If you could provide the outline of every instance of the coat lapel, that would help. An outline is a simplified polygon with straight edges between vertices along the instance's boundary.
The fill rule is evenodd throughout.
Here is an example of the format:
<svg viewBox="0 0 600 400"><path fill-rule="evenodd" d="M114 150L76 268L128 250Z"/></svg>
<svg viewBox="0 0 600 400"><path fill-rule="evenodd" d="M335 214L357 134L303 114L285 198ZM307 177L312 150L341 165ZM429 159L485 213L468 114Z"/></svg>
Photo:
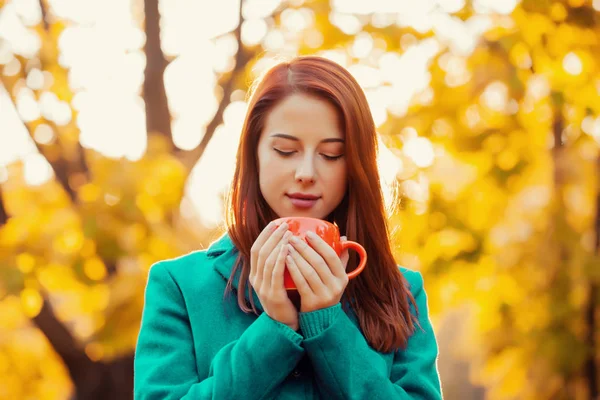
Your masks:
<svg viewBox="0 0 600 400"><path fill-rule="evenodd" d="M207 256L212 260L213 266L218 273L223 277L226 282L229 279L239 252L235 247L228 234L226 233L210 245L207 251ZM264 310L253 288L247 287L246 286L245 295L246 300L249 301L250 297L250 290L257 309L263 312ZM237 293L239 280L241 273L241 268L236 273L232 282L232 286Z"/></svg>

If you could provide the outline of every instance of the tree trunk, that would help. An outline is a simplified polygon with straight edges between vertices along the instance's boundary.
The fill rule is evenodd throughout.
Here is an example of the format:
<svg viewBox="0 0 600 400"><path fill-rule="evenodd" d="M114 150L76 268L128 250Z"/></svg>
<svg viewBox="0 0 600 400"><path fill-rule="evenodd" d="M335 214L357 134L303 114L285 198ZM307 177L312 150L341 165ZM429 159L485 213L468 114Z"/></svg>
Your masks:
<svg viewBox="0 0 600 400"><path fill-rule="evenodd" d="M588 355L584 363L583 370L583 377L586 383L586 389L591 400L595 400L600 399L598 389L598 369L596 363L596 357L597 349L595 337L597 329L596 326L596 300L598 296L598 286L592 281L589 286L589 299L584 314L587 329L586 342L588 351ZM562 113L562 99L555 99L555 114L553 128L554 146L553 151L553 155L555 166L554 177L554 181L557 188L557 195L560 200L563 197L561 191L565 178L563 168L564 162L560 160L561 156L565 149L562 137L564 129L564 121ZM597 211L595 223L595 232L596 236L595 245L596 255L600 254L600 192L597 199ZM565 249L561 246L560 250L562 260L568 259L568 254L565 254ZM597 165L600 167L600 158Z"/></svg>
<svg viewBox="0 0 600 400"><path fill-rule="evenodd" d="M589 298L585 315L588 329L586 340L589 353L585 363L584 372L591 399L600 399L598 380L597 349L596 335L598 330L597 325L597 301L599 295L598 284L592 280L589 289ZM600 191L597 195L597 199L595 223L595 257L600 256ZM600 176L600 156L597 161L597 170Z"/></svg>
<svg viewBox="0 0 600 400"><path fill-rule="evenodd" d="M159 0L144 0L145 22L145 28L146 40L144 48L146 58L145 77L143 85L143 96L145 104L147 132L150 134L157 133L163 134L175 148L172 138L171 125L171 118L169 110L167 97L164 84L164 73L168 63L165 58L161 47L160 30Z"/></svg>
<svg viewBox="0 0 600 400"><path fill-rule="evenodd" d="M90 359L83 347L70 332L66 325L53 313L50 299L46 296L40 313L31 320L45 336L53 348L65 364L74 385L73 399L90 400L128 400L133 398L133 352L110 362L97 362ZM147 129L149 133L158 132L166 136L172 142L170 118L163 77L167 63L160 47L160 18L158 8L158 0L145 0L146 23L145 29L147 37L145 48L147 60L143 93L146 106ZM89 181L87 165L83 148L79 145L79 152L71 152L72 157L65 158L66 149L57 141L48 145L42 145L34 141L39 152L48 159L56 178L71 200L74 207L78 207L77 189L82 181ZM234 32L238 43L235 69L221 82L224 94L213 119L208 126L201 144L191 152L178 152L177 156L183 156L183 162L191 168L200 158L218 126L222 123L223 113L230 101L230 97L235 88L236 81L243 73L251 54L244 50L241 40L241 25L243 21L241 11L241 0L239 13L240 17L239 25ZM47 15L48 10L44 0L39 0L43 26L47 31L50 25ZM0 227L8 218L2 199L2 193L0 187ZM115 270L115 263L103 259L110 273ZM50 121L45 121L59 134L59 128ZM53 64L58 65L57 60L43 60ZM32 137L31 127L24 123Z"/></svg>
<svg viewBox="0 0 600 400"><path fill-rule="evenodd" d="M75 386L74 399L97 400L111 399L118 400L130 400L133 396L133 355L128 355L108 363L92 361L65 326L55 315L47 298L45 298L41 311L33 320L34 324L43 332L53 348L62 359Z"/></svg>
<svg viewBox="0 0 600 400"><path fill-rule="evenodd" d="M3 200L3 194L1 184L0 185L0 229L8 220L8 214L5 208Z"/></svg>

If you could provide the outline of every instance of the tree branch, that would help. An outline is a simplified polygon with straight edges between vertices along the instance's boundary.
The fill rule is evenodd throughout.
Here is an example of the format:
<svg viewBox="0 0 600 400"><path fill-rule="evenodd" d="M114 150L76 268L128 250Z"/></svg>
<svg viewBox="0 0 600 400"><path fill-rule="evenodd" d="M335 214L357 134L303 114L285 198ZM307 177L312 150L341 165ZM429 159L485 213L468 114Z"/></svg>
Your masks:
<svg viewBox="0 0 600 400"><path fill-rule="evenodd" d="M67 160L61 157L50 157L47 153L60 154L61 152L59 141L46 145L41 145L35 141L31 125L32 124L22 121L38 152L44 156L48 161L57 180L63 188L71 200L71 201L75 202L77 196L75 191L69 182L69 166ZM15 100L13 97L13 88L8 84L6 79L0 70L0 83L7 90L14 106ZM50 121L46 121L51 127L56 128L56 125Z"/></svg>
<svg viewBox="0 0 600 400"><path fill-rule="evenodd" d="M71 185L69 181L69 166L67 162L64 158L60 157L52 161L48 156L47 152L45 148L47 146L42 146L34 140L32 133L28 124L24 124L28 131L37 149L49 162L56 178L66 193L69 197L72 203L75 203L77 200L77 194L75 189Z"/></svg>
<svg viewBox="0 0 600 400"><path fill-rule="evenodd" d="M4 205L3 198L3 194L1 184L0 185L0 227L2 227L7 222L9 217Z"/></svg>
<svg viewBox="0 0 600 400"><path fill-rule="evenodd" d="M85 156L85 150L79 141L77 141L74 152L68 152L69 158L64 157L64 151L62 151L63 157L59 163L64 165L57 165L55 171L57 178L65 188L71 199L75 199L75 189L83 181L89 181L89 170ZM46 0L39 0L40 11L41 11L44 30L48 40L52 39L49 28L50 24L46 2ZM57 59L48 60L41 57L40 62L42 71L45 64L59 65ZM50 121L46 121L53 129L57 134L60 130L58 126ZM59 73L67 75L63 68L59 68L54 71L54 74ZM69 182L69 176L76 178L73 182ZM44 154L39 145L36 143L39 152ZM57 175L64 172L64 176ZM57 141L61 141L59 137ZM71 124L75 123L72 120Z"/></svg>
<svg viewBox="0 0 600 400"><path fill-rule="evenodd" d="M49 29L49 23L47 17L47 8L44 0L39 0L39 4L41 12L42 18L42 22L45 30L48 31Z"/></svg>
<svg viewBox="0 0 600 400"><path fill-rule="evenodd" d="M195 165L202 156L214 134L216 129L223 121L223 115L225 110L230 103L230 99L231 95L235 89L235 83L240 76L244 73L246 65L254 55L249 51L244 49L241 37L241 31L244 20L242 11L243 9L243 0L240 0L240 4L238 13L239 17L239 22L234 32L238 47L235 59L235 66L224 82L222 83L223 95L220 100L218 108L213 118L207 126L203 137L200 144L192 150L185 152L180 150L178 155L183 162L190 170Z"/></svg>
<svg viewBox="0 0 600 400"><path fill-rule="evenodd" d="M172 138L171 125L171 119L166 92L164 84L164 73L168 63L165 58L161 47L159 1L157 0L144 0L145 19L144 28L146 36L146 41L144 47L146 58L145 76L143 84L143 96L145 104L146 118L146 128L148 133L158 133L163 135L168 139L171 144L173 149L175 148Z"/></svg>

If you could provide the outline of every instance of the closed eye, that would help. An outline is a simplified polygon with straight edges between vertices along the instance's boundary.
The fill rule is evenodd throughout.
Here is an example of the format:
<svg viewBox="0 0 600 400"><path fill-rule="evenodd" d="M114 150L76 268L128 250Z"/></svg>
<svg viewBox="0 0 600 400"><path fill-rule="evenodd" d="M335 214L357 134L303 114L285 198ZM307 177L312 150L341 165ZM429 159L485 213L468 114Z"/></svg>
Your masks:
<svg viewBox="0 0 600 400"><path fill-rule="evenodd" d="M343 154L335 156L330 156L323 154L322 155L326 160L333 161L339 159L344 156Z"/></svg>
<svg viewBox="0 0 600 400"><path fill-rule="evenodd" d="M295 153L297 151L293 151L287 152L274 148L272 149L276 151L276 152L285 157L288 157Z"/></svg>
<svg viewBox="0 0 600 400"><path fill-rule="evenodd" d="M280 155L284 157L289 157L298 151L290 151L288 152L280 150L276 148L272 149L277 152ZM341 154L336 156L330 156L325 154L321 154L323 158L329 161L334 161L339 159L343 157L344 155L345 154Z"/></svg>

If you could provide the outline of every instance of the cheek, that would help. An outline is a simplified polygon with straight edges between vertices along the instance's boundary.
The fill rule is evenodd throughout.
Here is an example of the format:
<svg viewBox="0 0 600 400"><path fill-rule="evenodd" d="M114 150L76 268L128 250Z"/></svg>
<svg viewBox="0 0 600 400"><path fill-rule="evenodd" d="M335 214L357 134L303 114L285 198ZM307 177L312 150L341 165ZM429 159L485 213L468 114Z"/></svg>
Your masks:
<svg viewBox="0 0 600 400"><path fill-rule="evenodd" d="M277 172L282 170L282 166L280 161L276 158L270 155L267 155L261 159L259 168L259 172L261 176L266 176L272 178L276 177L278 175Z"/></svg>
<svg viewBox="0 0 600 400"><path fill-rule="evenodd" d="M259 146L258 157L259 165L260 169L264 170L277 163L278 159L275 152L269 146L263 145L265 146Z"/></svg>
<svg viewBox="0 0 600 400"><path fill-rule="evenodd" d="M261 158L259 166L259 185L262 191L272 192L273 188L281 187L281 181L285 174L285 166L275 157L268 155Z"/></svg>
<svg viewBox="0 0 600 400"><path fill-rule="evenodd" d="M347 181L346 164L341 164L335 167L328 170L327 184L326 185L330 188L334 189L337 195L335 196L342 198L345 193L345 190L347 186Z"/></svg>

